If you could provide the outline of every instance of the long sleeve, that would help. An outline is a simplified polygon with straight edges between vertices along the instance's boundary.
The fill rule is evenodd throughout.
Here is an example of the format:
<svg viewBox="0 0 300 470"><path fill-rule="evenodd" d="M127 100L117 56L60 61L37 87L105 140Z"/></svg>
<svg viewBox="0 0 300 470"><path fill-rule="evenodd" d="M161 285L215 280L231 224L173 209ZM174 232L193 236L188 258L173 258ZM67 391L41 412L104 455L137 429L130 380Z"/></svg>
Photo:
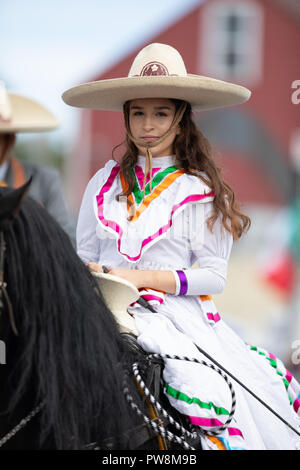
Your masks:
<svg viewBox="0 0 300 470"><path fill-rule="evenodd" d="M197 261L199 268L184 269L181 280L175 272L175 275L178 288L176 294L180 294L180 285L183 281L185 285L183 292L187 295L202 295L217 294L222 292L226 284L227 276L227 264L230 254L233 242L232 235L223 227L220 215L213 227L213 233L208 229L206 221L212 212L212 202L208 203L191 206L186 215L186 222L189 226L190 234L190 240L191 260L193 264Z"/></svg>

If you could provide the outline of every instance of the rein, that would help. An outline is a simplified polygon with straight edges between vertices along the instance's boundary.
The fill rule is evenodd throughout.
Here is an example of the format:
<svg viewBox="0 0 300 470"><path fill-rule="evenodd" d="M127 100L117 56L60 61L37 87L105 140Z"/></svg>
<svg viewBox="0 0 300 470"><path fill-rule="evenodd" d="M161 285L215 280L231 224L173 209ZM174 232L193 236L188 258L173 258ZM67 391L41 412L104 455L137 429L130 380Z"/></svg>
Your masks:
<svg viewBox="0 0 300 470"><path fill-rule="evenodd" d="M12 438L22 429L41 411L44 405L43 401L36 407L24 418L10 431L4 436L0 439L0 449L7 442Z"/></svg>
<svg viewBox="0 0 300 470"><path fill-rule="evenodd" d="M200 347L194 343L194 344L201 354L202 354L206 357L222 371L230 377L236 382L250 394L281 421L287 426L295 433L300 437L300 432L297 430L287 421L274 410L266 403L245 385L238 379L232 374ZM181 358L178 356L171 356L167 355L163 357L171 359L187 360L188 361L199 362L197 359ZM152 357L162 357L157 354L153 354Z"/></svg>
<svg viewBox="0 0 300 470"><path fill-rule="evenodd" d="M274 410L252 391L238 379L215 360L207 353L201 348L197 345L195 343L195 345L199 351L203 354L211 361L215 364L242 387L257 400L266 408L272 413L287 426L299 436L300 436L300 432L298 431L288 422Z"/></svg>

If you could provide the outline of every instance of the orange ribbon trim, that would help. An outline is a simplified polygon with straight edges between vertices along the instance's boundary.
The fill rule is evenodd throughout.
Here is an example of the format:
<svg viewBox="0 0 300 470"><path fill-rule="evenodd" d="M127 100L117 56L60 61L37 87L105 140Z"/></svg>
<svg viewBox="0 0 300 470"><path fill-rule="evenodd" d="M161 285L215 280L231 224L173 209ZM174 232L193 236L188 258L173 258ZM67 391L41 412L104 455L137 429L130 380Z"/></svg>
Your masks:
<svg viewBox="0 0 300 470"><path fill-rule="evenodd" d="M179 169L166 177L159 185L155 187L154 191L144 198L138 209L136 209L131 221L136 221L139 217L154 199L155 199L166 189L180 176L185 173L183 169ZM132 194L128 195L128 201L130 201L131 205L127 203L127 208L129 212L133 209L131 208L135 206ZM121 182L123 190L124 191L126 187L126 183L123 176L120 175Z"/></svg>

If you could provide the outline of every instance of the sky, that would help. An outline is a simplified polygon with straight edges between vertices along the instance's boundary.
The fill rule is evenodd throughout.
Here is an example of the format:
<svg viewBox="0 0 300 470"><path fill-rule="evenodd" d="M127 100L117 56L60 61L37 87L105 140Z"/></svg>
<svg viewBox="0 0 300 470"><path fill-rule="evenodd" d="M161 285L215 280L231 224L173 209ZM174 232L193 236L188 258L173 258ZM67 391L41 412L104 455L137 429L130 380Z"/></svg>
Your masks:
<svg viewBox="0 0 300 470"><path fill-rule="evenodd" d="M38 101L54 113L61 123L59 130L50 133L54 139L72 140L76 133L79 114L79 110L69 107L62 101L61 96L66 89L89 80L126 56L149 39L200 4L203 0L152 0L148 2L144 0L0 0L0 16L1 20L0 37L0 80L4 82L8 91L23 94Z"/></svg>

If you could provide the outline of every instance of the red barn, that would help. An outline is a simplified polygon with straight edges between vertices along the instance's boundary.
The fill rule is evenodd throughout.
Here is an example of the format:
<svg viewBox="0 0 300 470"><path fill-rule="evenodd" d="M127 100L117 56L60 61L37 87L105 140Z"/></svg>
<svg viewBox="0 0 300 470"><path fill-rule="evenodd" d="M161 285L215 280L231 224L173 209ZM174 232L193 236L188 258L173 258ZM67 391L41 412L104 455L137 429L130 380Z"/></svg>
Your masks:
<svg viewBox="0 0 300 470"><path fill-rule="evenodd" d="M184 17L148 41L170 44L181 52L189 73L206 75L240 84L252 90L252 96L249 102L243 105L222 110L199 113L195 118L200 128L213 144L226 168L224 176L234 188L239 199L246 203L282 204L289 200L293 191L291 173L291 159L299 155L300 139L300 118L297 89L300 85L300 57L299 53L300 35L300 5L298 0L206 0ZM72 160L72 187L76 186L77 192L72 196L74 208L78 208L87 181L111 156L112 148L123 141L122 113L83 110L76 154ZM99 76L86 78L88 81L126 76L136 53L147 44L139 44L131 54Z"/></svg>

